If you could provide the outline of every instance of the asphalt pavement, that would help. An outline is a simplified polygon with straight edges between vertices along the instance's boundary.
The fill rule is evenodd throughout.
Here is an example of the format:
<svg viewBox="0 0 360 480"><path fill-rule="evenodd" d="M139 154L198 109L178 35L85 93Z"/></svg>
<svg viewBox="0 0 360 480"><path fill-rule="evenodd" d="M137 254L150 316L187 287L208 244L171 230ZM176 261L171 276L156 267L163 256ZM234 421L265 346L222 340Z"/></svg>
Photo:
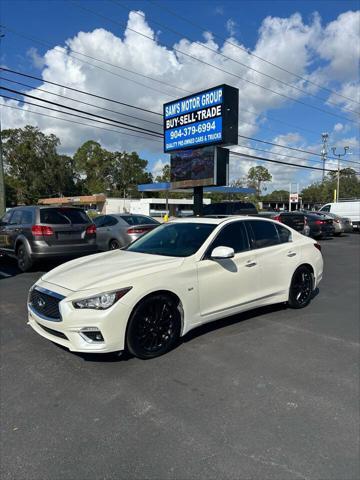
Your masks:
<svg viewBox="0 0 360 480"><path fill-rule="evenodd" d="M260 309L208 325L189 333L174 351L151 361L116 355L82 355L71 353L39 336L26 325L26 300L28 289L41 276L44 265L38 271L22 274L11 261L0 258L1 374L1 479L27 480L168 479L289 479L354 480L360 478L359 463L359 350L360 234L321 241L326 268L319 292L307 309L291 310L282 306Z"/></svg>

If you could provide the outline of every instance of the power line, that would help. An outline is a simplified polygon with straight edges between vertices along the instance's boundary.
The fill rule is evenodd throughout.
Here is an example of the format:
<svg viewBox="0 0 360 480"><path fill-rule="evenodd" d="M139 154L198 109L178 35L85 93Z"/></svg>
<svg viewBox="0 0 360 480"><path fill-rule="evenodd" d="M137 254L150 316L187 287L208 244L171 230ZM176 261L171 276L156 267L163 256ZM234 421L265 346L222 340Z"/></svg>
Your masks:
<svg viewBox="0 0 360 480"><path fill-rule="evenodd" d="M180 54L193 59L205 65L215 69L229 75L240 79L248 83L261 88L272 93L287 99L329 115L354 123L358 123L356 121L327 110L325 110L317 106L309 104L301 100L297 99L276 91L252 81L244 78L232 72L225 70L218 66L212 64L182 51L174 47L170 47L164 43L164 45ZM123 26L124 22L121 23L115 20L93 11L89 9L82 6L76 6L79 8L92 13L95 15L105 18L109 21ZM126 26L127 30L131 31L135 33L156 43L156 40L150 36L131 28L128 26Z"/></svg>
<svg viewBox="0 0 360 480"><path fill-rule="evenodd" d="M3 90L20 95L43 102L63 108L73 111L81 113L94 117L109 121L118 124L122 126L131 127L135 131L141 131L141 133L148 133L159 136L163 135L159 132L158 132L134 125L119 121L118 120L91 113L78 109L54 102L47 100L28 94L12 89L6 87L0 86L0 89Z"/></svg>
<svg viewBox="0 0 360 480"><path fill-rule="evenodd" d="M26 104L41 108L59 113L66 115L72 116L92 121L106 125L115 127L133 132L140 133L136 130L133 130L133 129L122 126L116 125L106 122L99 120L97 120L68 112L63 112L65 111L55 109L47 106L36 104L23 100L19 100L17 99L0 93L0 96L6 99L20 102ZM149 134L145 132L139 132L141 133L152 136L152 134ZM154 138L158 138L160 137L156 137ZM123 132L118 132L121 133Z"/></svg>
<svg viewBox="0 0 360 480"><path fill-rule="evenodd" d="M296 168L302 168L314 170L323 171L323 169L322 168L304 165L299 165L289 164L289 163L277 160L268 159L263 157L255 156L238 152L235 152L229 149L229 153L233 155L245 157L263 161L290 166ZM331 172L336 172L336 170L325 169L326 171Z"/></svg>
<svg viewBox="0 0 360 480"><path fill-rule="evenodd" d="M255 138L242 135L239 134L238 137L240 138L244 138L249 140L258 142L266 144L273 146L284 148L291 150L300 152L321 157L321 154L319 153L314 152L294 147L287 146ZM347 160L347 162L356 163L356 164L360 164L359 162L353 162L349 160ZM337 160L336 158L332 157L328 157L328 159Z"/></svg>
<svg viewBox="0 0 360 480"><path fill-rule="evenodd" d="M195 40L187 35L187 38L192 42L224 58L240 65L248 69L273 80L283 85L287 86L300 92L308 96L310 96L323 102L327 100L327 103L336 106L338 109L339 107L338 103L328 100L306 91L296 86L284 81L277 78L269 74L265 73L224 54L223 53L200 42ZM173 33L181 38L184 37L183 33L173 29L162 23L151 19L151 22L160 26L164 28ZM128 6L120 4L121 3L115 0L109 0L113 3L120 7L131 11L135 14L144 18L146 18L145 14L141 12L132 10ZM360 112L355 111L345 107L341 108L352 113L359 114ZM262 85L258 84L260 87L264 87ZM242 80L247 81L247 78Z"/></svg>
<svg viewBox="0 0 360 480"><path fill-rule="evenodd" d="M311 80L300 75L290 71L287 69L257 55L250 51L250 50L243 47L230 41L224 37L213 32L212 33L213 36L234 47L248 54L249 55L270 65L297 78L315 86L322 89L327 92L338 96L350 101L354 103L360 103L357 101L341 94L318 83ZM183 20L184 21L202 31L204 30L204 28L191 20L182 16L170 9L166 6L162 5L161 6L156 2L152 0L148 0L152 3L159 6L162 10L166 10L172 15ZM205 30L209 31L209 29L205 29Z"/></svg>
<svg viewBox="0 0 360 480"><path fill-rule="evenodd" d="M64 85L38 77L33 75L27 74L14 70L0 66L0 70L6 71L21 76L34 79L42 82L64 88L68 89L75 92L90 96L110 102L118 104L124 106L160 116L164 114L157 112L140 107L132 105L127 103L112 99L92 93L88 92L68 86Z"/></svg>
<svg viewBox="0 0 360 480"><path fill-rule="evenodd" d="M3 67L0 67L0 69L8 72L27 77L41 81L64 88L80 93L98 98L103 99L107 101L121 104L131 108L134 108L161 116L163 115L160 113L148 110L129 104L97 95L92 93L87 92L60 84L55 82L44 80L38 77L20 72ZM242 135L239 135L240 138L245 138L245 139L262 143L278 147L303 153L322 157L321 154L314 152L301 149L280 144L259 139ZM358 164L360 163L349 160L344 160L344 162ZM333 156L328 158L336 160Z"/></svg>
<svg viewBox="0 0 360 480"><path fill-rule="evenodd" d="M95 125L87 124L85 123L67 119L61 117L55 116L50 115L19 107L17 107L10 105L3 104L2 106L8 108L23 111L37 115L67 122L71 123L99 129L106 131L113 132L119 134L133 137L155 142L162 142L162 140L155 138L142 136L111 129L106 128ZM31 105L38 106L44 108L43 106L33 104ZM95 121L97 120L88 119L91 121ZM67 113L65 112L59 112L60 113ZM29 104L31 102L26 102ZM100 123L105 123L104 121ZM50 109L53 110L55 109Z"/></svg>
<svg viewBox="0 0 360 480"><path fill-rule="evenodd" d="M146 119L134 116L117 111L103 107L99 105L96 105L76 99L62 95L58 93L51 92L42 88L36 87L16 81L0 76L0 80L4 80L8 82L14 83L31 89L32 90L37 90L46 93L50 95L56 96L82 104L93 107L113 113L142 121L148 123L162 126L162 123L156 122L151 121Z"/></svg>
<svg viewBox="0 0 360 480"><path fill-rule="evenodd" d="M128 81L132 82L166 96L170 98L171 96L163 91L124 76L100 66L87 61L80 58L73 54L74 52L75 54L90 58L98 62L103 63L109 63L102 60L73 50L69 46L67 49L63 48L54 47L50 44L41 40L22 34L11 28L7 26L3 25L3 28L5 28L10 32L18 36L32 41L41 45L44 45L59 53L63 54L65 53L73 58L77 59L80 62L91 66L97 68L110 74ZM122 67L115 65L111 64L113 67L123 69ZM144 77L146 75L139 74L133 71L133 73ZM146 77L151 80L155 81L157 80Z"/></svg>
<svg viewBox="0 0 360 480"><path fill-rule="evenodd" d="M8 105L2 105L5 107L32 113L38 115L68 122L82 125L90 127L113 132L125 135L134 137L141 138L151 141L156 141L161 142L161 139L155 138L142 137L139 135L135 135L123 132L113 130L93 125L86 124L72 120L65 119L60 117L56 117L22 108ZM255 156L239 152L235 152L230 150L230 154L238 156L243 156L251 159L278 164L286 165L295 168L304 168L314 170L318 170L322 171L322 168L315 167L311 166L303 165L290 164L290 163L258 156ZM24 101L22 103L31 105L71 116L83 118L94 122L103 123L106 125L110 125L107 123L96 120L91 119L67 112L63 112L50 107L34 104L30 102ZM4 98L14 100L16 99L9 97L5 95L0 94ZM334 172L335 170L326 169L326 171ZM282 155L270 152L268 152L274 155ZM239 145L240 148L244 146ZM297 156L292 158L298 158ZM120 128L125 128L123 127L117 127Z"/></svg>

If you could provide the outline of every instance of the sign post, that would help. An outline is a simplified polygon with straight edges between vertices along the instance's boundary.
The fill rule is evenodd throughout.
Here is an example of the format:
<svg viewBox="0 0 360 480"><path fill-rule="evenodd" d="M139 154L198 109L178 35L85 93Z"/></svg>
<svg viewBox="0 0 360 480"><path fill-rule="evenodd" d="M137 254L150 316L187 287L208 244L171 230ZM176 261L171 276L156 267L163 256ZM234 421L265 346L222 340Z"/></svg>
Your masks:
<svg viewBox="0 0 360 480"><path fill-rule="evenodd" d="M164 130L164 153L171 153L171 164L170 171L172 188L194 188L194 212L197 216L202 214L203 186L215 186L226 185L228 180L228 171L229 153L227 149L216 147L237 144L238 138L238 107L239 91L235 88L224 84L165 104L163 108Z"/></svg>

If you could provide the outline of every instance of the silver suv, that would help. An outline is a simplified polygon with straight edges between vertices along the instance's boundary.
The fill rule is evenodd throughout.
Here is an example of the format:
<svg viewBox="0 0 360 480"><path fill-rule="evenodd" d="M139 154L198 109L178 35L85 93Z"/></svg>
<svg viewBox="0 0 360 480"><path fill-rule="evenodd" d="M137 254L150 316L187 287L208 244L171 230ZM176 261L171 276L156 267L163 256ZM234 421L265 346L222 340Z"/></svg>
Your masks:
<svg viewBox="0 0 360 480"><path fill-rule="evenodd" d="M13 208L6 212L0 221L0 253L9 255L17 258L18 266L24 272L29 270L33 265L35 261L43 258L74 257L94 253L98 251L96 243L96 227L82 208L62 207L26 206Z"/></svg>

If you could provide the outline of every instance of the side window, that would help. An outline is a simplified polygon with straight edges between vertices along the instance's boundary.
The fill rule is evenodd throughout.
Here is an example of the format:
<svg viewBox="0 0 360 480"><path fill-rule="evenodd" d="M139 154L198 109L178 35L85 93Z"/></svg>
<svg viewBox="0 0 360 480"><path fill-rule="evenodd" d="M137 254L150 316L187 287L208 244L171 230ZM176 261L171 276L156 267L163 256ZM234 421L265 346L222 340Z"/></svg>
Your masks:
<svg viewBox="0 0 360 480"><path fill-rule="evenodd" d="M228 247L233 248L235 253L238 253L249 249L248 241L246 231L243 222L237 221L224 226L212 243L208 249L206 256L209 257L213 249L219 246L224 246Z"/></svg>
<svg viewBox="0 0 360 480"><path fill-rule="evenodd" d="M321 211L326 212L330 212L331 205L327 205L323 207L322 206Z"/></svg>
<svg viewBox="0 0 360 480"><path fill-rule="evenodd" d="M267 221L256 220L247 222L253 233L252 246L257 249L260 248L269 247L280 243L278 234L274 223Z"/></svg>
<svg viewBox="0 0 360 480"><path fill-rule="evenodd" d="M11 216L13 212L13 210L9 210L9 211L5 213L6 214L2 217L1 221L1 225L5 225L9 224L9 221Z"/></svg>
<svg viewBox="0 0 360 480"><path fill-rule="evenodd" d="M286 228L280 225L276 225L276 228L279 236L280 242L281 243L286 243L290 241L291 241L291 231Z"/></svg>
<svg viewBox="0 0 360 480"><path fill-rule="evenodd" d="M103 223L106 217L104 216L98 216L100 217L95 217L93 220L93 222L96 226L98 228L103 226Z"/></svg>
<svg viewBox="0 0 360 480"><path fill-rule="evenodd" d="M105 219L104 220L101 226L106 227L108 227L116 225L118 222L119 221L115 218L111 216L107 216L103 218Z"/></svg>
<svg viewBox="0 0 360 480"><path fill-rule="evenodd" d="M9 223L11 225L17 225L21 224L22 211L20 210L15 210L13 215Z"/></svg>
<svg viewBox="0 0 360 480"><path fill-rule="evenodd" d="M31 210L23 210L22 212L21 223L25 225L28 225L33 223L33 215Z"/></svg>

